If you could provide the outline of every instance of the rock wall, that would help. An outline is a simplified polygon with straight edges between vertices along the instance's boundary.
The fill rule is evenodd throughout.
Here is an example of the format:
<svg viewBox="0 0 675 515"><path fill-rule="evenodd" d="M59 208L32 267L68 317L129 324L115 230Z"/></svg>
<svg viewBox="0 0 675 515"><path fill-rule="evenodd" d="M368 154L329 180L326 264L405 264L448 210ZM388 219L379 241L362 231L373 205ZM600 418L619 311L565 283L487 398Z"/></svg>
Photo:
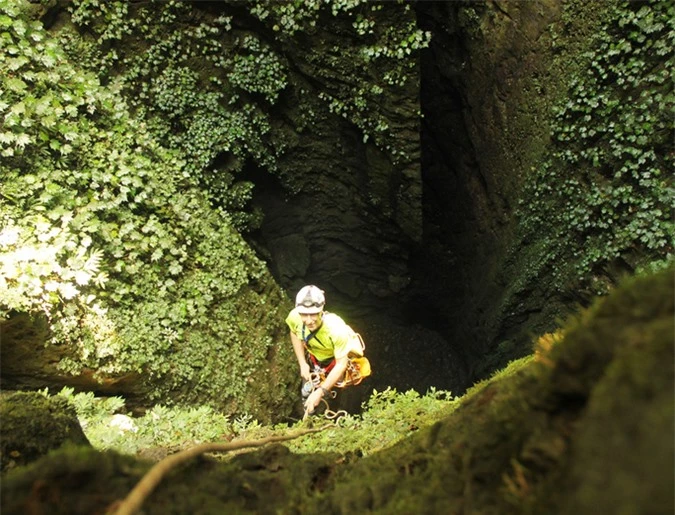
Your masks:
<svg viewBox="0 0 675 515"><path fill-rule="evenodd" d="M287 80L273 104L255 86L243 92L227 82L232 103L241 95L264 114L265 128L236 142L254 154L262 148L275 156L274 163L231 150L231 142L193 154L192 140L219 140L213 125L209 134L197 129L179 151L188 160L209 159L209 150L214 151L213 174L226 183L229 172L236 169L238 181L249 179L255 183L254 204L265 213L262 229L248 236L249 242L264 256L278 283L289 291L289 297L304 283L315 282L328 291L330 309L347 316L356 329L363 332L351 315L384 314L386 326L398 318L411 274L409 263L410 248L422 238L422 204L419 131L419 67L413 58L382 59L365 63L362 54L365 44L353 28L357 12L323 13L316 28L290 38L257 17L241 2L204 3L194 2L160 19L142 18L156 22L159 32L191 34L182 43L199 41L203 22L230 18L232 25L218 33L223 55L235 54L248 36L255 34L283 64ZM136 58L159 59L158 55L171 54L164 68L174 65L174 55L159 43L157 53L142 54L152 42L149 34L135 32L129 20L147 7L136 3L111 13L120 32L108 42L110 20L87 4L77 13L71 13L58 1L34 8L35 14L52 32L69 31L74 24L85 43L81 51L98 55L114 48L120 69L97 68L93 58L89 65L98 70L104 83L114 82L117 73L126 66L135 70ZM6 328L4 340L22 344L3 346L3 377L14 389L67 384L100 392L136 395L138 376L115 378L104 385L97 383L89 371L85 377L67 378L55 368L62 349L42 350L42 342ZM144 104L137 111L152 110L154 87L171 100L160 104L160 118L172 119L172 137L201 125L191 118L192 95L177 87L172 89L152 74L157 62L149 66L139 66L126 93L138 100L138 91L144 91ZM390 45L386 51L397 50L398 34L389 30L414 31L415 13L408 5L391 3L378 10L364 4L357 13L373 17L376 30L385 35L384 41L372 38L366 43ZM255 330L264 330L277 342L288 343L282 317L270 310L263 315L241 309ZM237 69L220 70L206 58L180 62L203 75L222 80ZM262 378L277 387L284 384L295 361L277 363L277 354L267 359L279 373ZM365 133L359 118L379 119L387 129ZM382 77L399 70L408 78L387 86ZM406 380L401 372L398 384L414 384L421 389L429 384L420 378ZM190 395L195 390L188 383L180 387L179 396ZM278 320L273 329L260 322L271 318ZM388 347L406 339L395 333ZM288 355L290 347L281 347L279 360ZM203 55L204 47L194 47L191 55ZM269 302L280 307L276 295L269 295ZM378 99L363 105L353 99ZM250 127L236 127L231 132L246 132ZM386 386L389 377L380 374L379 379ZM32 356L25 368L22 356ZM183 47L172 49L182 57Z"/></svg>
<svg viewBox="0 0 675 515"><path fill-rule="evenodd" d="M565 78L600 18L602 2L419 2L415 11L387 2L376 15L380 27L416 24L433 34L431 46L407 72L411 79L398 87L387 88L366 114L379 116L389 126L388 136L377 143L365 137L353 118L331 107L327 97L342 100L376 84L384 72L375 61L367 68L355 57L360 49L349 15L322 19L315 29L291 38L277 38L238 3L195 3L189 22L196 24L206 18L232 13L241 34L259 32L285 61L288 80L275 105L269 106L270 135L279 153L274 174L249 160L237 178L255 182L253 202L265 215L260 229L246 236L290 297L304 283L317 283L328 293L328 309L345 315L370 343L377 386L452 388L457 394L472 381L514 357L530 352L529 333L548 329L575 299L551 298L543 285L517 283L521 261L514 236L519 221L514 217L524 178L543 155L548 141L550 109L561 93Z"/></svg>
<svg viewBox="0 0 675 515"><path fill-rule="evenodd" d="M279 106L277 130L288 144L277 162L281 173L277 176L249 168L247 177L255 183L254 204L265 214L260 230L248 236L252 244L265 257L277 281L293 296L303 284L316 283L327 292L327 309L341 315L364 337L374 373L360 388L340 394L339 405L355 412L374 388L380 390L390 387L403 391L412 388L422 392L433 386L459 393L468 386L467 365L457 350L427 321L409 313L418 311L413 305L414 252L425 250L421 141L420 94L421 66L415 61L410 62L409 80L404 86L387 88L381 78L387 71L374 64L371 70L355 69L353 52L359 46L348 26L352 21L338 18L324 24L332 30L318 30L304 39L287 41L279 52L288 57L291 74ZM329 111L318 95L327 91L339 99L372 81L386 88L377 106L368 106L385 119L391 129L388 149L364 139L362 131L350 121ZM386 27L417 23L416 14L390 2L377 14L377 22ZM433 311L439 302L424 302L424 310Z"/></svg>
<svg viewBox="0 0 675 515"><path fill-rule="evenodd" d="M328 94L337 99L351 96L360 88L368 88L371 81L378 82L378 74L384 74L375 62L370 70L360 69L355 54L361 45L350 28L351 18L339 17L326 23L332 30L323 29L289 41L276 43L284 46L278 50L289 59L289 83L276 110L277 130L288 144L278 162L279 176L273 177L250 169L248 173L255 183L254 203L265 213L261 230L252 235L253 244L264 253L279 283L293 293L305 283L315 282L327 291L334 306L343 312L360 313L375 309L395 309L399 302L398 296L410 282L409 255L412 244L422 238L422 201L419 130L419 67L408 69L409 80L401 87L387 88L378 105L368 107L386 120L391 130L388 145L399 152L398 156L365 138L362 131L339 113L330 112L326 103L318 96ZM414 13L392 5L378 13L377 20L381 25L414 23Z"/></svg>
<svg viewBox="0 0 675 515"><path fill-rule="evenodd" d="M464 354L477 379L513 358L531 352L530 336L550 329L576 299L553 298L544 284L523 284L518 281L524 253L532 251L517 243L515 236L519 222L516 213L525 176L541 160L549 140L551 110L565 90L563 86L604 11L601 5L590 6L575 2L565 5L557 0L539 2L422 2L417 6L420 27L433 33L432 45L422 56L421 100L423 109L422 152L424 223L424 241L414 258L416 272L413 309L424 299L436 299L432 323Z"/></svg>

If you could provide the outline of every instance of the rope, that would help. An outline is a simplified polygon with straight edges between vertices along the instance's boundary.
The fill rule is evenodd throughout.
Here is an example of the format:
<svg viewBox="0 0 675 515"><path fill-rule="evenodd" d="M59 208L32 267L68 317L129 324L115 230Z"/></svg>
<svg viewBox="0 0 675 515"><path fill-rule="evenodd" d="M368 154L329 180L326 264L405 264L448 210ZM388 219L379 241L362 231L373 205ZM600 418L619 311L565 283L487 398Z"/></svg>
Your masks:
<svg viewBox="0 0 675 515"><path fill-rule="evenodd" d="M339 420L344 416L348 414L346 410L341 410L335 411L331 410L326 400L322 398L320 401L325 404L326 408L324 412L324 417L328 420L332 421L337 425L339 425ZM310 380L312 384L310 395L317 389L317 386L322 380L320 372L310 372ZM302 420L305 421L310 415L309 410L306 408ZM337 392L331 390L329 393L332 399L336 399Z"/></svg>
<svg viewBox="0 0 675 515"><path fill-rule="evenodd" d="M346 410L341 410L333 411L327 408L324 414L325 418L332 421L338 426L341 419L348 414Z"/></svg>
<svg viewBox="0 0 675 515"><path fill-rule="evenodd" d="M326 400L322 398L320 401L325 404L326 408L323 414L326 419L332 421L338 426L340 419L348 414L346 410L339 410L335 411L331 410ZM305 409L303 421L307 419L310 415L309 410ZM337 394L334 391L329 392L334 399Z"/></svg>

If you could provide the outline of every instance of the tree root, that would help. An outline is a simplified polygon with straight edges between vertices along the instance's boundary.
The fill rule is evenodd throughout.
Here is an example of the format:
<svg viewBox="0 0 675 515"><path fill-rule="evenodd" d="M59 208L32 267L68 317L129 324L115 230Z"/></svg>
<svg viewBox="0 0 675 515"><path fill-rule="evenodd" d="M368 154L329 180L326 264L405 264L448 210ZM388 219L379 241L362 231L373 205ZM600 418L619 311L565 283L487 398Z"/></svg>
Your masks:
<svg viewBox="0 0 675 515"><path fill-rule="evenodd" d="M146 498L150 495L166 474L178 465L202 454L210 452L227 452L238 449L263 446L271 443L291 440L308 434L322 431L330 427L334 427L334 424L327 424L318 428L307 429L283 436L273 436L251 441L246 440L226 443L207 443L198 445L169 456L154 465L142 478L130 492L125 499L112 505L108 511L114 515L134 515L141 507Z"/></svg>

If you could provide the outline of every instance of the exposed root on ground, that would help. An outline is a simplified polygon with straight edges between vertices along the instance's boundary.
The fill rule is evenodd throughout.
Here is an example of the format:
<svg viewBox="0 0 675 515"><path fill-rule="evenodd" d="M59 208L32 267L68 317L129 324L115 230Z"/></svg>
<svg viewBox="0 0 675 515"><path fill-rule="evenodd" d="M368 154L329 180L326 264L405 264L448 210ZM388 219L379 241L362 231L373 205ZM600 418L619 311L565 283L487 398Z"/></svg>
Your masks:
<svg viewBox="0 0 675 515"><path fill-rule="evenodd" d="M168 472L179 465L202 454L213 452L227 452L244 448L259 447L272 443L292 440L305 435L322 431L335 425L331 423L317 428L307 429L282 436L272 436L253 441L246 440L224 443L207 443L195 446L167 457L155 464L143 477L131 491L124 500L113 504L108 511L114 515L135 515L143 503Z"/></svg>

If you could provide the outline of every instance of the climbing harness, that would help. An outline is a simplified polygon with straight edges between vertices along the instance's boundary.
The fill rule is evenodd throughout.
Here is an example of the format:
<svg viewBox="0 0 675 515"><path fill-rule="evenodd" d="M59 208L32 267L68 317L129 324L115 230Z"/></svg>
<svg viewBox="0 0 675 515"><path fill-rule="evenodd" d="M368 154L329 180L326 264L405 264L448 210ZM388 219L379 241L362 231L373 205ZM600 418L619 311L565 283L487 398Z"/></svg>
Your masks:
<svg viewBox="0 0 675 515"><path fill-rule="evenodd" d="M341 388L360 384L364 378L372 374L371 368L369 360L364 356L365 344L360 334L352 331L349 344L348 363L344 376L335 384L336 387ZM314 372L318 374L319 381L323 381L336 364L336 360L333 359L327 363L320 363L308 350L308 343L311 338L316 339L322 346L323 344L316 336L317 331L306 333L306 327L303 323L302 330L302 340L305 346L309 359L313 366Z"/></svg>
<svg viewBox="0 0 675 515"><path fill-rule="evenodd" d="M348 363L344 374L334 386L338 388L343 388L360 384L365 377L371 375L371 369L369 361L364 355L365 345L361 336L350 328L351 333L348 345ZM322 363L309 351L308 345L309 339L314 338L324 348L323 342L315 335L319 329L308 333L305 324L303 323L301 337L312 368L310 375L310 380L303 384L302 391L303 400L307 398L317 389L330 373L337 363L335 357ZM324 417L338 424L340 419L348 413L344 410L332 411L326 399L322 398L320 402L325 404L326 408L323 413ZM332 400L337 397L337 392L331 390L328 394ZM308 410L305 410L303 420L307 419L310 414Z"/></svg>

